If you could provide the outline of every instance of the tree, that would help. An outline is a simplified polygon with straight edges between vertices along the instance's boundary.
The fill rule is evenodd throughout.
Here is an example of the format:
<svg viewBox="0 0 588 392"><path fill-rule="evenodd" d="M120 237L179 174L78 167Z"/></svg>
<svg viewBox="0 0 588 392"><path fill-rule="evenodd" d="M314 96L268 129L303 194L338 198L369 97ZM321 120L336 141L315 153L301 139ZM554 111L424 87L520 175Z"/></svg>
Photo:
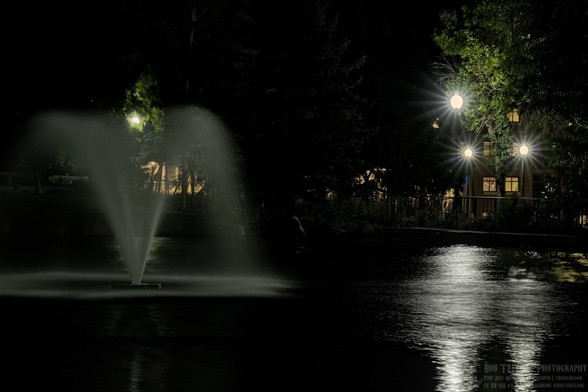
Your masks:
<svg viewBox="0 0 588 392"><path fill-rule="evenodd" d="M588 1L569 1L559 0L537 6L536 35L541 37L542 41L536 57L538 72L531 76L529 84L533 87L533 100L529 100L529 108L532 109L534 123L547 134L550 148L549 165L560 177L562 184L561 203L566 219L573 219L580 213L587 214L588 184L585 179L588 172L588 37L585 26L588 22Z"/></svg>
<svg viewBox="0 0 588 392"><path fill-rule="evenodd" d="M162 105L157 81L151 73L144 71L138 78L133 86L126 91L125 98L121 111L121 115L129 119L130 130L134 140L135 148L133 160L136 171L140 171L141 166L151 161L158 161L157 170L149 175L147 190L152 191L160 187L164 164L161 149L165 139L164 130L164 110Z"/></svg>
<svg viewBox="0 0 588 392"><path fill-rule="evenodd" d="M511 167L512 156L508 151L512 146L510 126L505 114L515 108L520 110L522 126L526 129L539 129L550 142L563 143L568 137L585 145L581 130L586 128L586 80L587 36L583 29L586 22L586 0L580 3L568 0L560 0L539 5L529 0L503 1L473 1L471 6L463 6L460 11L446 11L441 15L442 29L436 32L434 39L444 54L444 61L434 64L441 73L441 81L449 95L458 90L467 93L469 105L464 111L464 123L470 132L486 131L497 153L491 165L499 179ZM565 166L576 161L576 165L585 159L566 159L567 152L560 150L552 150L554 161L560 163L552 168Z"/></svg>
<svg viewBox="0 0 588 392"><path fill-rule="evenodd" d="M467 96L466 105L462 112L464 126L467 131L484 135L492 143L494 155L488 161L488 166L495 172L498 194L504 197L504 178L513 163L511 126L506 114L521 105L521 87L519 83L532 71L532 67L527 60L532 54L533 43L527 39L529 28L527 17L530 5L526 0L518 1L477 1L473 7L462 7L461 12L447 11L441 14L442 30L435 32L434 40L441 49L446 61L434 64L441 76L440 80L449 95L458 92Z"/></svg>
<svg viewBox="0 0 588 392"><path fill-rule="evenodd" d="M339 29L337 14L325 0L288 1L278 4L243 1L232 8L230 29L224 36L222 57L217 57L216 74L212 80L218 81L216 89L212 86L205 95L207 104L223 116L236 135L244 153L248 173L253 173L257 190L268 198L276 197L280 207L291 209L294 198L298 196L323 198L328 190L334 190L342 194L350 191L354 175L359 169L357 161L365 134L362 122L362 109L364 102L356 92L361 80L360 70L364 59L349 55L349 42Z"/></svg>
<svg viewBox="0 0 588 392"><path fill-rule="evenodd" d="M408 4L397 12L391 12L391 2L367 1L345 2L347 9L341 20L352 35L352 49L366 56L366 63L362 70L364 77L360 90L367 103L364 118L365 126L372 131L363 151L363 159L367 168L386 167L385 183L389 193L436 193L445 186L439 177L447 173L446 167L439 164L439 159L447 159L446 154L441 154L437 144L439 131L431 128L436 115L429 116L423 109L424 104L430 100L430 93L434 88L430 75L431 56L436 50L431 35L435 20L431 11L441 5L427 4L428 11L423 13L421 4Z"/></svg>
<svg viewBox="0 0 588 392"><path fill-rule="evenodd" d="M482 0L461 8L461 12L447 11L441 15L442 29L436 32L434 39L444 54L444 61L435 64L441 72L441 81L449 95L457 90L467 93L469 104L464 111L464 124L470 132L486 132L497 153L490 165L497 175L497 185L501 185L504 174L512 165L512 155L508 152L512 145L511 134L505 114L515 108L519 110L522 130L537 130L542 139L544 160L562 178L564 206L573 205L569 201L588 197L588 188L584 179L588 163L588 139L585 135L588 127L587 95L588 37L584 28L588 20L588 1L559 0L540 4L527 0L503 1L490 1ZM566 215L573 216L578 213L577 209Z"/></svg>
<svg viewBox="0 0 588 392"><path fill-rule="evenodd" d="M137 152L135 158L138 167L150 161L158 162L156 171L151 174L148 183L148 189L156 190L160 185L165 164L176 163L180 169L181 209L187 209L189 185L195 192L196 162L199 158L191 145L179 146L175 139L179 138L178 131L172 127L177 121L167 121L165 114L173 109L191 105L195 108L203 104L203 94L209 75L204 71L211 66L210 61L205 61L207 48L215 47L215 37L222 37L223 23L212 23L223 20L219 17L227 2L184 0L167 4L142 4L131 16L129 22L131 32L126 38L127 52L122 61L131 75L136 75L134 82L127 88L122 105L123 114L135 113L141 118L141 122L132 127L136 138ZM205 130L193 128L192 133L201 133ZM171 146L182 151L170 152ZM172 160L164 162L164 158Z"/></svg>

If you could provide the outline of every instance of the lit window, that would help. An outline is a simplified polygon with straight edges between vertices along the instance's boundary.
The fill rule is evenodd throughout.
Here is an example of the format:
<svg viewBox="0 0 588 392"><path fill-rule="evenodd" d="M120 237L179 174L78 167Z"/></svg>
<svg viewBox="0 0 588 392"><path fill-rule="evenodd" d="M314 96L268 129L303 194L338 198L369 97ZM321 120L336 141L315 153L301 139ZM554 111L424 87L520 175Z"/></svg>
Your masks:
<svg viewBox="0 0 588 392"><path fill-rule="evenodd" d="M581 214L576 217L575 222L577 224L581 227L588 227L588 214Z"/></svg>
<svg viewBox="0 0 588 392"><path fill-rule="evenodd" d="M483 154L485 157L489 157L493 155L493 152L491 146L491 142L487 141L484 141L483 144Z"/></svg>
<svg viewBox="0 0 588 392"><path fill-rule="evenodd" d="M519 178L517 177L506 177L505 180L505 191L508 192L518 192L519 190Z"/></svg>
<svg viewBox="0 0 588 392"><path fill-rule="evenodd" d="M494 177L483 177L483 191L486 192L495 192L496 190L496 178Z"/></svg>
<svg viewBox="0 0 588 392"><path fill-rule="evenodd" d="M507 116L508 120L512 123L519 123L520 119L519 116L518 109L512 109L512 111L507 114Z"/></svg>

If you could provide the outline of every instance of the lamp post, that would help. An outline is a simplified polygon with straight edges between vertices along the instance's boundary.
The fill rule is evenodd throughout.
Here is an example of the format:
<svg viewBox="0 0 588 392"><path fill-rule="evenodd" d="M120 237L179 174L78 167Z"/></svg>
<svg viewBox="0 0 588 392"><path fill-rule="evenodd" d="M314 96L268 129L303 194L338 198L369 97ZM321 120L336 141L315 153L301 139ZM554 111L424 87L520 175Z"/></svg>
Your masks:
<svg viewBox="0 0 588 392"><path fill-rule="evenodd" d="M526 157L529 153L529 148L526 144L522 144L519 149L519 152L521 156L521 194L523 198L525 196L524 191L524 177L525 165L524 165Z"/></svg>
<svg viewBox="0 0 588 392"><path fill-rule="evenodd" d="M142 119L137 112L131 112L126 115L126 119L129 127L135 131L142 131ZM139 161L137 155L133 155L131 158L133 165L133 179L132 177L133 185L133 191L136 192L138 187L137 180L137 173L139 166Z"/></svg>
<svg viewBox="0 0 588 392"><path fill-rule="evenodd" d="M469 190L468 192L469 184L469 176L471 163L471 159L473 156L473 150L469 147L467 147L463 152L464 156L466 159L466 178L465 197L469 196Z"/></svg>
<svg viewBox="0 0 588 392"><path fill-rule="evenodd" d="M466 209L466 213L469 213L470 208L470 201L469 196L472 194L469 191L470 183L471 161L474 153L471 147L466 147L463 151L463 155L465 158L466 169L465 184Z"/></svg>
<svg viewBox="0 0 588 392"><path fill-rule="evenodd" d="M461 187L461 176L458 175L459 180L457 178L454 184L454 189L453 210L460 210L462 206ZM456 91L449 99L449 103L451 107L456 114L459 114L459 112L463 106L464 101L462 96ZM459 118L459 116L455 116L453 119L452 133L453 137L460 137L455 130L456 125L461 129ZM471 157L472 152L470 148L469 152L463 151L460 152L467 158L469 153ZM465 192L466 198L468 193L467 190L468 184L467 177L466 175Z"/></svg>

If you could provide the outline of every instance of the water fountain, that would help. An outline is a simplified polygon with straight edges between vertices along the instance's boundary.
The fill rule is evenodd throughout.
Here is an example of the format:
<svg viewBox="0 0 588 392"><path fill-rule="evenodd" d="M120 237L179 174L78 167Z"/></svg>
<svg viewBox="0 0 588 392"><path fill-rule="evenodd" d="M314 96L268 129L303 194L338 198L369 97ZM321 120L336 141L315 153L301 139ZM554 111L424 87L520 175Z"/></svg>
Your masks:
<svg viewBox="0 0 588 392"><path fill-rule="evenodd" d="M146 262L151 243L156 231L165 203L165 198L160 195L146 195L140 200L135 192L132 173L134 169L128 155L130 151L129 140L113 120L103 117L53 113L38 117L32 125L34 138L49 139L66 146L67 150L73 152L80 165L88 171L90 184L106 215L112 231L118 243L129 274L130 283L117 285L114 287L150 287L159 288L161 284L149 284L142 281Z"/></svg>
<svg viewBox="0 0 588 392"><path fill-rule="evenodd" d="M30 136L22 145L33 150L66 143L66 150L75 153L80 173L88 176L88 188L60 190L41 189L41 194L14 192L0 193L0 302L4 312L0 333L10 338L2 351L13 360L0 371L3 389L22 388L35 389L55 383L57 388L92 390L87 377L100 379L100 389L119 390L208 389L212 386L237 385L258 384L251 374L265 373L266 359L276 346L270 336L297 336L299 329L287 319L283 299L292 295L292 284L272 271L249 240L255 239L235 216L240 199L231 138L215 116L200 108L173 108L166 112L168 138L159 160L170 162L183 154L194 154L194 161L206 169L208 190L211 202L198 214L168 208L171 196L158 192L137 192L130 178L136 165L129 158L128 129L123 121L92 115L65 113L47 113L31 123ZM184 235L175 237L160 235L176 223L205 226L204 235L173 228ZM285 325L293 331L282 335ZM80 207L70 205L81 198Z"/></svg>
<svg viewBox="0 0 588 392"><path fill-rule="evenodd" d="M235 219L243 203L239 195L238 180L239 172L235 163L233 142L222 123L212 113L197 107L180 107L166 110L166 137L162 151L162 162L177 162L187 155L207 170L209 193L213 201L205 213L193 219L207 219L201 222L209 232L206 241L216 244L214 268L209 268L206 274L195 274L189 279L185 272L177 269L169 276L162 267L150 279L156 278L156 283L144 281L145 268L170 198L165 192L137 192L133 178L136 166L129 157L133 155L127 124L109 116L103 116L57 112L48 113L38 117L31 123L30 132L36 146L60 144L66 146L66 150L74 152L78 164L86 170L92 191L106 217L120 256L124 261L128 275L128 282L112 282L111 288L163 288L160 281L165 280L169 289L156 295L194 295L195 291L209 295L217 293L239 295L237 288L241 287L246 295L256 292L266 295L284 288L284 283L267 270L262 273L258 267L260 256L254 252L243 224ZM79 288L80 284L71 284L72 276L69 271L51 272L39 278L58 286ZM93 276L93 282L101 282L100 286L110 278L93 272L79 277L86 280ZM190 265L199 264L198 254L180 256L191 258ZM16 290L15 286L6 283L5 290ZM22 279L31 282L31 274ZM20 280L13 275L11 280Z"/></svg>

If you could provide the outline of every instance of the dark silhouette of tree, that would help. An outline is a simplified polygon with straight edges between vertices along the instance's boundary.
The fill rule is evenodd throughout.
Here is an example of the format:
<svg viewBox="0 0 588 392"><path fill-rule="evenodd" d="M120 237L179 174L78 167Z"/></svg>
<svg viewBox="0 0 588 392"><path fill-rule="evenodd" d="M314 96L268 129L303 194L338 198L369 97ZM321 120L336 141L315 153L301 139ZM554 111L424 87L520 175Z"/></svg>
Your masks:
<svg viewBox="0 0 588 392"><path fill-rule="evenodd" d="M348 51L349 41L339 32L337 15L328 1L309 0L305 1L288 1L277 4L244 1L231 3L231 9L226 11L230 26L223 36L222 49L217 57L209 56L215 62L213 79L217 84L207 83L204 94L206 105L226 118L231 129L235 132L245 157L248 171L254 180L256 190L282 207L290 208L295 197L325 198L327 191L335 191L342 195L350 192L354 175L358 172L358 160L365 134L362 122L363 101L355 92L361 80L360 70L364 59L351 56Z"/></svg>
<svg viewBox="0 0 588 392"><path fill-rule="evenodd" d="M106 97L99 83L94 91L94 102L129 111L142 80L152 79L157 87L157 95L149 98L158 104L153 108L140 104L143 115L151 110L186 104L200 106L219 115L236 137L253 189L269 198L281 199L278 204L288 204L298 196L323 198L327 191L337 191L341 196L350 192L354 175L360 170L359 157L365 133L362 123L363 101L356 92L361 80L363 58L349 54L349 39L340 31L337 11L328 0L289 1L276 4L242 0L207 1L185 0L171 3L122 3L121 12L128 17L126 29L121 32L120 42L105 72L98 75L106 81L111 78L122 85L113 90L113 97ZM162 119L163 112L152 117Z"/></svg>
<svg viewBox="0 0 588 392"><path fill-rule="evenodd" d="M325 0L286 1L277 3L245 0L182 0L175 2L148 2L126 1L107 6L86 22L80 21L72 31L60 30L58 38L76 34L81 26L92 26L92 48L81 46L79 51L92 67L76 69L76 81L62 95L59 106L65 109L109 110L120 111L129 109L141 80L153 79L158 95L151 97L158 109L186 104L200 106L218 115L235 135L254 189L270 198L281 199L278 204L287 205L296 197L323 198L331 190L343 196L351 192L354 176L364 169L359 158L366 134L362 118L365 102L358 94L364 58L349 51L349 41L340 27L336 3ZM75 47L69 38L63 52ZM146 113L151 110L148 105L140 109ZM113 8L113 16L106 11ZM68 58L75 59L73 51ZM163 118L165 113L155 116Z"/></svg>
<svg viewBox="0 0 588 392"><path fill-rule="evenodd" d="M534 34L542 41L535 52L534 60L537 65L537 72L530 74L525 84L530 86L529 93L530 97L526 102L529 113L529 120L547 136L549 148L543 151L551 168L555 170L561 180L563 192L559 194L566 219L572 219L580 212L586 213L588 194L588 184L585 179L588 168L588 36L585 29L588 21L588 1L558 0L537 6L535 10Z"/></svg>
<svg viewBox="0 0 588 392"><path fill-rule="evenodd" d="M433 113L439 106L438 101L431 105L432 96L438 90L431 76L430 65L438 51L431 38L437 16L435 9L441 10L441 5L429 4L427 13L420 9L421 4L404 4L402 8L393 3L369 0L346 2L342 23L352 38L351 51L365 56L366 62L362 69L364 76L359 92L367 101L364 117L366 128L373 130L363 150L364 167L368 168L385 167L384 181L389 193L437 193L452 185L447 165L449 159L446 152L440 148L439 140L442 132L431 127L436 117Z"/></svg>

